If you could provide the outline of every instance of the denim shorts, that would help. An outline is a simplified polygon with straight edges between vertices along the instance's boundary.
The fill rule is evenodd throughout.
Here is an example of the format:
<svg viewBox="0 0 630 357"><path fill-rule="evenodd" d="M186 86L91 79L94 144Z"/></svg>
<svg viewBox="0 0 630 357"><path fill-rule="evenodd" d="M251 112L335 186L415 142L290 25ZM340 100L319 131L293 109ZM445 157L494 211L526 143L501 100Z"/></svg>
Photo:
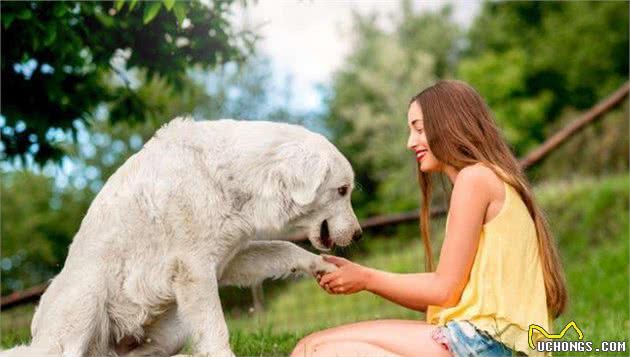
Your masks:
<svg viewBox="0 0 630 357"><path fill-rule="evenodd" d="M445 326L440 326L434 331L432 336L434 340L451 353L455 357L466 357L481 356L486 357L509 356L526 356L523 352L512 350L504 344L494 339L486 332L476 327L468 321L448 321Z"/></svg>

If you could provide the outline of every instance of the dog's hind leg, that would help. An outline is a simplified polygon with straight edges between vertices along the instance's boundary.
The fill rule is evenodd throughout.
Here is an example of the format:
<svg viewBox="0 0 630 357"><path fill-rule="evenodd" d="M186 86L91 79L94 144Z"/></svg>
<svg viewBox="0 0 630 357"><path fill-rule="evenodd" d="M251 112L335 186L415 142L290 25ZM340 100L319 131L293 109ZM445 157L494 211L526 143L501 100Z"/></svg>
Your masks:
<svg viewBox="0 0 630 357"><path fill-rule="evenodd" d="M282 278L294 273L315 275L319 273L324 273L336 270L334 265L326 262L318 255L309 252L292 243L284 241L251 241L237 253L224 270L219 280L220 285L252 286L259 283L268 278Z"/></svg>
<svg viewBox="0 0 630 357"><path fill-rule="evenodd" d="M102 281L99 271L94 272L87 269L66 280L55 280L53 284L72 280L75 285L71 285L61 293L57 290L58 285L51 285L51 290L45 292L41 299L36 314L32 330L33 336L31 343L32 347L67 357L100 356L110 356L109 343L109 320L106 308L107 291Z"/></svg>

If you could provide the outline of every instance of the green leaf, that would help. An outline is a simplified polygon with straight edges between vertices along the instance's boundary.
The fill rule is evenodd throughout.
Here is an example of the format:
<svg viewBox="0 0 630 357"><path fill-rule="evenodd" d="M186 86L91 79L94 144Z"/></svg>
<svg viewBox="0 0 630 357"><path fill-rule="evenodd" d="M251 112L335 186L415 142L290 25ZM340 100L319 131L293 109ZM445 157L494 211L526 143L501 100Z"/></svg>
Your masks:
<svg viewBox="0 0 630 357"><path fill-rule="evenodd" d="M6 13L8 14L3 14L2 18L1 18L3 26L5 30L8 29L15 18L15 14L13 13Z"/></svg>
<svg viewBox="0 0 630 357"><path fill-rule="evenodd" d="M130 6L129 7L129 11L132 11L135 7L137 4L138 0L131 0Z"/></svg>
<svg viewBox="0 0 630 357"><path fill-rule="evenodd" d="M30 10L26 8L22 8L17 14L17 17L22 20L27 20L31 18L32 14Z"/></svg>
<svg viewBox="0 0 630 357"><path fill-rule="evenodd" d="M186 16L187 10L185 3L186 2L176 2L174 6L173 10L178 21L180 27L182 23Z"/></svg>
<svg viewBox="0 0 630 357"><path fill-rule="evenodd" d="M167 10L170 11L173 7L175 3L175 0L163 0L164 5Z"/></svg>
<svg viewBox="0 0 630 357"><path fill-rule="evenodd" d="M50 27L46 32L46 34L44 40L44 46L49 46L55 41L56 37L56 28L54 27Z"/></svg>
<svg viewBox="0 0 630 357"><path fill-rule="evenodd" d="M143 22L145 25L149 23L158 13L161 7L162 3L160 2L151 2L146 5L144 9Z"/></svg>
<svg viewBox="0 0 630 357"><path fill-rule="evenodd" d="M53 13L55 17L59 18L61 17L66 13L67 9L65 4L63 3L55 3L53 10Z"/></svg>
<svg viewBox="0 0 630 357"><path fill-rule="evenodd" d="M114 24L114 20L111 16L104 14L100 12L95 12L94 15L105 27L112 27Z"/></svg>
<svg viewBox="0 0 630 357"><path fill-rule="evenodd" d="M115 4L114 6L117 11L120 11L124 5L125 1L123 0L115 0Z"/></svg>

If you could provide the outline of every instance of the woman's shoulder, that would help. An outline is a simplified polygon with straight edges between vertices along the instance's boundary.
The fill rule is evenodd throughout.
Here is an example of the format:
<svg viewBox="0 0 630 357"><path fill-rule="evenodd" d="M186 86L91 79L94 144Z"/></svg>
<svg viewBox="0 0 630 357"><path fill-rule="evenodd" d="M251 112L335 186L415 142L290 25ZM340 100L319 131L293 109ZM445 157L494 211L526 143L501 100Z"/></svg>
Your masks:
<svg viewBox="0 0 630 357"><path fill-rule="evenodd" d="M487 222L496 216L503 206L506 197L506 190L504 181L489 167L482 163L477 163L479 164L470 165L459 171L458 178L464 181L474 182L475 194L485 198L487 205L487 211L483 222Z"/></svg>
<svg viewBox="0 0 630 357"><path fill-rule="evenodd" d="M485 189L490 196L503 196L504 182L492 169L485 164L481 163L471 165L467 166L460 170L458 175L458 179L465 180L473 180L480 185L479 189Z"/></svg>

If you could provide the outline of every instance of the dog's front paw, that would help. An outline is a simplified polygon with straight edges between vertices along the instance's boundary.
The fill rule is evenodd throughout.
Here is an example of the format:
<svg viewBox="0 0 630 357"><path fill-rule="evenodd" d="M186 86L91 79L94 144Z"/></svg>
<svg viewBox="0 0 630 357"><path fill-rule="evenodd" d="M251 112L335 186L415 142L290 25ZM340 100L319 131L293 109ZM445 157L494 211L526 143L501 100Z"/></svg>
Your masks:
<svg viewBox="0 0 630 357"><path fill-rule="evenodd" d="M311 256L306 259L301 260L290 270L293 274L297 273L301 275L304 274L308 274L314 277L319 278L323 275L327 273L332 272L338 269L334 264L329 263L324 260L321 256L309 253Z"/></svg>
<svg viewBox="0 0 630 357"><path fill-rule="evenodd" d="M320 277L325 274L332 272L338 269L334 264L325 261L321 256L317 256L314 260L309 266L308 270L311 275L315 277Z"/></svg>

